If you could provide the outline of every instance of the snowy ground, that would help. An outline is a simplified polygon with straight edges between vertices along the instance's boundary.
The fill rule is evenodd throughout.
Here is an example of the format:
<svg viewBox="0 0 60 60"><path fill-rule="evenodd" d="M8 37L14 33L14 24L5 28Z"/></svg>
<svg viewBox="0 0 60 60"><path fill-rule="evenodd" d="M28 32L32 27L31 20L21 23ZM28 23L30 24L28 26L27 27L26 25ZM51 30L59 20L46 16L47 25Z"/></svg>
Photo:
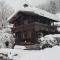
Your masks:
<svg viewBox="0 0 60 60"><path fill-rule="evenodd" d="M42 46L47 43L53 46L52 48L46 48L42 50L23 50L23 48L25 49L25 47L21 47L21 46L20 47L18 45L17 50L15 45L15 49L10 49L10 48L0 48L0 60L60 60L60 46L56 46L57 45L57 43L60 45L60 34L54 34L54 35L47 35L41 38L38 39L42 41L41 45L42 44ZM9 36L12 36L9 34L8 33L4 33L4 32L0 33L1 36L0 36L0 40L2 41L0 42L1 45L1 42L3 41L3 42L5 42L5 39L6 41L10 41L10 44L12 42L13 39L10 39L10 37ZM2 44L3 45L4 43ZM40 44L39 47L40 47ZM35 46L32 46L35 47ZM13 42L15 42L13 41ZM6 36L7 36L7 37ZM3 38L3 39L2 39ZM55 47L54 47L55 46Z"/></svg>
<svg viewBox="0 0 60 60"><path fill-rule="evenodd" d="M6 55L7 54L9 59L5 59L8 60L10 59L15 60L60 60L60 46L56 46L52 48L47 48L43 50L27 50L15 49L0 49L0 57L2 52L4 54ZM5 58L4 55L3 58Z"/></svg>

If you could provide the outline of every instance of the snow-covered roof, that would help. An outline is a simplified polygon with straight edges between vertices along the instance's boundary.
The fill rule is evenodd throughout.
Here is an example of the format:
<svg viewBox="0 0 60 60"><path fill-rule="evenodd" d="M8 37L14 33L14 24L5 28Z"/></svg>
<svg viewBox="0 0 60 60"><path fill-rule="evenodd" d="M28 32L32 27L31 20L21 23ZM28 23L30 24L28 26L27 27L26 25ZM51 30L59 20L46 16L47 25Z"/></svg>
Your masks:
<svg viewBox="0 0 60 60"><path fill-rule="evenodd" d="M8 19L9 22L17 13L21 11L24 12L30 12L34 14L35 14L46 17L50 19L52 19L56 21L59 19L56 17L56 15L50 13L44 10L38 8L32 7L20 7L20 9L16 10Z"/></svg>
<svg viewBox="0 0 60 60"><path fill-rule="evenodd" d="M59 12L55 14L58 19L59 22L60 20L60 12Z"/></svg>
<svg viewBox="0 0 60 60"><path fill-rule="evenodd" d="M54 26L59 26L60 28L60 22L54 22Z"/></svg>

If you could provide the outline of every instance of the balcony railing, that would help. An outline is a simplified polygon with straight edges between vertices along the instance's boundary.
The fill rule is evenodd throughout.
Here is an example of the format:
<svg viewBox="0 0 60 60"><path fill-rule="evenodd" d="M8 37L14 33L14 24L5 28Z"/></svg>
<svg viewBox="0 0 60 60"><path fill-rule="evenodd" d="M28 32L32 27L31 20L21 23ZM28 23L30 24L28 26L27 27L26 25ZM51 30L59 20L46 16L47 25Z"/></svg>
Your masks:
<svg viewBox="0 0 60 60"><path fill-rule="evenodd" d="M12 30L14 32L21 31L32 30L33 28L33 23L28 24L22 25L21 25L17 27L13 27Z"/></svg>
<svg viewBox="0 0 60 60"><path fill-rule="evenodd" d="M38 22L34 22L35 25L37 29L40 28L40 30L51 31L51 32L55 32L57 28L56 26L52 26L47 24L43 24Z"/></svg>
<svg viewBox="0 0 60 60"><path fill-rule="evenodd" d="M33 23L22 25L21 25L17 27L13 27L12 30L13 32L22 31L33 30L31 29L39 30L48 31L55 32L56 31L56 27L54 26L49 25L40 23L38 22L33 22Z"/></svg>

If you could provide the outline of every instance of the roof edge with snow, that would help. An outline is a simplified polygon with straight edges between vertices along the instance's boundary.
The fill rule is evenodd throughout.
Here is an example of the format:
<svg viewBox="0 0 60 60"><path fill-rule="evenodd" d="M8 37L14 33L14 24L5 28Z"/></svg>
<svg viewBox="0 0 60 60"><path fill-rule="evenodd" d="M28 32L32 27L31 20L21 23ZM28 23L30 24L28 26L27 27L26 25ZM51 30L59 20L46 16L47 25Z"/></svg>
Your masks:
<svg viewBox="0 0 60 60"><path fill-rule="evenodd" d="M10 21L18 12L22 11L22 12L26 11L31 12L38 15L43 16L50 19L57 21L58 21L58 19L55 15L48 12L44 10L38 8L32 7L25 7L27 8L23 7L13 13L7 20L8 21Z"/></svg>

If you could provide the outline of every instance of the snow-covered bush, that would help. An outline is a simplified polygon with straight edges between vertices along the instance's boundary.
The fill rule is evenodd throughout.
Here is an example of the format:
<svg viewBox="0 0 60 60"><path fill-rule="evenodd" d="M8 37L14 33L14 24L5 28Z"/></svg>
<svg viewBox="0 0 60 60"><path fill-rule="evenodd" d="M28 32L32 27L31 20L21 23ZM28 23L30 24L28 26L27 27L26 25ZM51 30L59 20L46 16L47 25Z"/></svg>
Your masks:
<svg viewBox="0 0 60 60"><path fill-rule="evenodd" d="M13 40L15 40L12 34L7 33L5 29L1 30L0 31L0 48L7 48L5 47L10 48L14 45L15 41Z"/></svg>
<svg viewBox="0 0 60 60"><path fill-rule="evenodd" d="M40 38L41 41L40 46L41 48L52 47L56 45L60 45L60 34L55 34L53 35L47 35L43 37Z"/></svg>

